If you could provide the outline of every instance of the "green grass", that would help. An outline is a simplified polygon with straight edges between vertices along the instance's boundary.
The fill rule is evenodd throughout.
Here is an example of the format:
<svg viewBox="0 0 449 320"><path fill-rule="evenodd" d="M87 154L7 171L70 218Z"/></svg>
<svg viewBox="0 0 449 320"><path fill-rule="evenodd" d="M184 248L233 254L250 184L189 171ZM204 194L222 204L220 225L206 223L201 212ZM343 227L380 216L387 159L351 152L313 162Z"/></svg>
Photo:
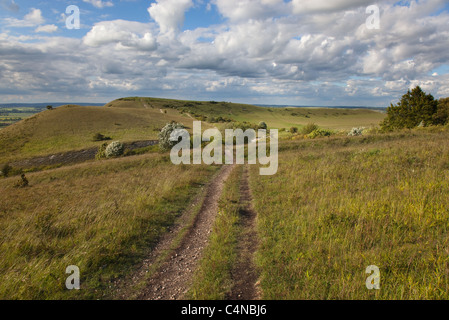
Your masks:
<svg viewBox="0 0 449 320"><path fill-rule="evenodd" d="M191 126L192 119L179 115L178 111L172 110L166 114L161 114L159 110L148 109L134 109L95 107L63 106L50 110L46 110L27 119L5 128L0 131L0 162L5 162L47 154L98 146L103 143L93 141L94 134L101 133L112 138L124 142L139 140L146 140L157 139L158 132L166 123L172 120L184 123Z"/></svg>
<svg viewBox="0 0 449 320"><path fill-rule="evenodd" d="M137 98L133 97L116 100L106 105L111 107L144 108L144 105L149 106L157 110L162 109L167 110L174 109L182 111L186 113L202 115L209 117L219 117L219 116L241 122L245 121L257 124L261 121L266 122L270 128L289 128L292 126L297 126L301 127L309 123L313 122L322 127L330 129L341 129L348 130L353 127L366 126L364 127L375 126L384 119L385 114L376 111L364 109L308 108L274 108L260 107L251 105L225 102L188 101L152 98Z"/></svg>
<svg viewBox="0 0 449 320"><path fill-rule="evenodd" d="M184 210L186 206L218 168L213 166L173 166L166 155L152 154L90 163L27 174L30 187L18 189L12 187L17 178L0 179L0 292L0 299L98 299L110 297L109 287L114 279L129 274L155 244L159 238ZM81 290L68 291L65 287L65 267L76 264L81 270Z"/></svg>
<svg viewBox="0 0 449 320"><path fill-rule="evenodd" d="M237 239L241 229L239 224L240 220L239 210L241 206L239 202L240 198L239 190L240 182L242 178L242 166L236 166L233 170L225 184L223 192L219 202L219 211L211 234L210 241L204 252L198 268L195 273L194 278L194 282L187 295L187 299L204 300L222 300L226 298L226 294L230 292L232 285L231 271L236 260L236 254Z"/></svg>
<svg viewBox="0 0 449 320"><path fill-rule="evenodd" d="M439 128L431 128L383 135L349 138L327 138L310 141L291 141L280 144L280 164L278 173L273 176L259 176L257 168L253 166L250 178L258 217L257 224L261 245L257 255L257 264L262 269L261 286L264 299L449 299L448 247L449 241L449 138L449 130ZM381 269L381 290L367 290L365 268L374 264Z"/></svg>

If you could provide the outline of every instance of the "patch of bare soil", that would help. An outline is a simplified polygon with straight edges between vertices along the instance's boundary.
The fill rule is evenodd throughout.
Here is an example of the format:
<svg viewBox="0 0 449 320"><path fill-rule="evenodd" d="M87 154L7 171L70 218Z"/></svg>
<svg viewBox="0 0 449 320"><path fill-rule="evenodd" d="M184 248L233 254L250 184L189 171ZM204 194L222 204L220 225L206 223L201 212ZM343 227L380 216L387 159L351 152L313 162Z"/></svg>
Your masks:
<svg viewBox="0 0 449 320"><path fill-rule="evenodd" d="M95 156L98 150L98 147L93 147L88 149L80 150L70 151L62 153L58 153L29 159L21 160L11 163L13 167L23 168L27 168L45 166L63 164L70 164L83 162L95 159ZM158 140L147 140L143 141L138 141L126 143L124 145L126 149L132 150L158 144Z"/></svg>
<svg viewBox="0 0 449 320"><path fill-rule="evenodd" d="M150 278L145 287L137 297L138 299L147 300L179 300L184 299L185 295L190 287L194 272L202 255L203 249L207 246L209 238L218 210L218 202L222 192L224 183L232 170L232 165L228 166L223 166L221 170L210 183L207 188L204 200L192 226L187 232L178 248L171 251L167 258ZM150 255L143 263L138 272L132 276L131 283L122 284L121 287L131 286L140 282L145 278L145 275L160 255L169 250L173 241L178 233L185 225L188 219L188 215L186 212L177 224L170 232L165 235L154 249ZM126 299L127 290L125 289L116 296L120 299Z"/></svg>
<svg viewBox="0 0 449 320"><path fill-rule="evenodd" d="M240 197L241 207L240 211L241 217L242 231L237 248L237 260L232 272L233 286L230 293L227 298L230 300L255 300L260 299L261 294L258 284L258 273L255 266L254 259L254 254L258 247L258 238L256 230L256 219L257 215L252 205L252 198L248 178L248 169L245 167L240 187L241 199Z"/></svg>

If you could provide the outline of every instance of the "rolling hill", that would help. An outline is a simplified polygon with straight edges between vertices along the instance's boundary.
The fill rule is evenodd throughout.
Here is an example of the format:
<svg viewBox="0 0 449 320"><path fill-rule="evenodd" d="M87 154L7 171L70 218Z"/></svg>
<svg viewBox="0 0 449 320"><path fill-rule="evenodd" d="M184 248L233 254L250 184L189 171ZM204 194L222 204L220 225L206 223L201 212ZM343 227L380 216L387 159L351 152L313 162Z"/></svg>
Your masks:
<svg viewBox="0 0 449 320"><path fill-rule="evenodd" d="M257 123L264 120L270 128L289 128L293 126L302 126L313 122L324 128L335 129L349 129L355 126L375 126L384 118L384 114L376 111L363 109L350 110L344 109L312 108L269 108L243 104L209 101L189 101L153 98L130 97L115 100L108 103L104 106L88 106L66 105L50 110L46 110L26 119L0 130L0 163L5 163L10 161L72 150L78 150L100 145L102 143L93 141L93 135L99 133L124 142L156 139L158 132L167 122L174 121L182 123L188 127L192 128L192 122L197 119L204 121L204 128L212 126L222 127L224 122L231 121Z"/></svg>

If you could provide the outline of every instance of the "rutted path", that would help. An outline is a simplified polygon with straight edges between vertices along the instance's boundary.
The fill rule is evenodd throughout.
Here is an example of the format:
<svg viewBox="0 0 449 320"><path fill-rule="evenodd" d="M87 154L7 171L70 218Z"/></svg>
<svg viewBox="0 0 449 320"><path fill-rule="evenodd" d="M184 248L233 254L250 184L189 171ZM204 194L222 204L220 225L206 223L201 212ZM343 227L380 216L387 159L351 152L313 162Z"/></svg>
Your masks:
<svg viewBox="0 0 449 320"><path fill-rule="evenodd" d="M241 217L242 231L237 248L237 260L232 273L233 286L230 293L227 298L231 300L255 300L259 299L261 295L258 283L258 275L254 261L254 254L258 246L258 239L256 229L256 222L257 214L253 208L252 203L252 198L249 185L248 168L245 166L240 185L240 192L241 196L240 201L241 207L240 211Z"/></svg>
<svg viewBox="0 0 449 320"><path fill-rule="evenodd" d="M175 249L157 271L149 280L146 286L138 298L146 300L175 300L183 299L190 286L195 271L198 263L202 255L203 249L207 246L209 237L218 211L218 201L221 195L224 183L232 170L233 166L223 166L220 172L209 185L206 194L205 199L197 216L192 228L187 232L178 249ZM172 230L170 234L160 242L153 252L152 256L145 261L142 270L148 269L160 253L170 248L170 244L176 234L176 230Z"/></svg>

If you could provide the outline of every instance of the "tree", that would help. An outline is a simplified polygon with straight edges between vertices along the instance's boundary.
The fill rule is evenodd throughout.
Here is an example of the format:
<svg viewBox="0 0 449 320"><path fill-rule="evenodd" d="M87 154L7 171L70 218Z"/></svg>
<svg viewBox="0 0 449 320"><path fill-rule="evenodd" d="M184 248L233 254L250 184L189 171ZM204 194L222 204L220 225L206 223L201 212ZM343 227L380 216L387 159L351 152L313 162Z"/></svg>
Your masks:
<svg viewBox="0 0 449 320"><path fill-rule="evenodd" d="M47 110L53 110L53 106L49 105L45 108L47 108Z"/></svg>
<svg viewBox="0 0 449 320"><path fill-rule="evenodd" d="M433 119L434 124L439 125L444 125L448 123L449 121L449 98L442 98L438 100L438 103L437 112L434 114Z"/></svg>
<svg viewBox="0 0 449 320"><path fill-rule="evenodd" d="M422 122L425 126L434 124L433 119L434 114L437 112L437 107L438 103L431 94L426 94L418 85L417 87L403 95L401 100L397 105L392 104L387 109L387 116L380 126L385 130L390 130L404 128L413 128L417 126Z"/></svg>
<svg viewBox="0 0 449 320"><path fill-rule="evenodd" d="M258 128L261 129L267 129L267 124L265 122L261 121L258 125Z"/></svg>

